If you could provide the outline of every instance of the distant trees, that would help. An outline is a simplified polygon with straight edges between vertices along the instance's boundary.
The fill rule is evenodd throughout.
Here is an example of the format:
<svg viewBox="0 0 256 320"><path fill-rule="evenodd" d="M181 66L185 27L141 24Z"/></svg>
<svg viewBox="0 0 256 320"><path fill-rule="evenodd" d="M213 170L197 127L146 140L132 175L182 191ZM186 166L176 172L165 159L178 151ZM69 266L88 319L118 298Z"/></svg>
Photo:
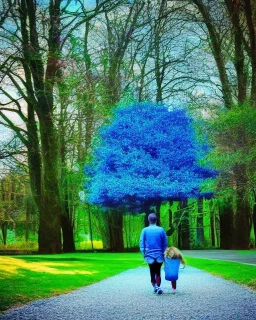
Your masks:
<svg viewBox="0 0 256 320"><path fill-rule="evenodd" d="M225 167L224 163L221 164L223 175L223 179L229 177L229 183L233 185L236 193L234 198L235 206L233 206L232 229L232 240L229 247L247 249L250 241L251 219L251 207L249 194L253 190L250 175L248 175L247 164L242 160L237 157L238 151L243 149L245 145L250 145L254 150L255 146L250 142L255 139L242 124L243 122L242 117L240 124L234 113L237 112L238 117L243 113L243 109L248 110L245 102L249 101L252 107L255 108L255 63L256 59L255 40L255 5L253 1L237 1L227 0L219 2L217 6L210 1L194 0L189 3L194 3L202 19L199 23L206 26L209 40L209 45L215 60L219 75L224 104L228 112L231 111L231 115L220 113L220 122L223 126L224 120L228 125L224 130L218 131L217 136L213 133L217 149L222 151L217 157L221 157L221 153L225 152L231 155L233 160L231 167L228 158L223 160L228 162L229 171L225 171ZM227 208L227 218L230 222L230 212L232 208ZM229 135L229 143L224 142ZM232 200L228 201L231 205ZM225 209L223 214L225 218Z"/></svg>
<svg viewBox="0 0 256 320"><path fill-rule="evenodd" d="M23 217L26 210L24 201L25 197L26 182L24 178L22 182L21 178L22 176L14 173L10 173L5 175L5 176L0 178L0 229L2 234L3 244L6 245L7 235L8 229L12 230L15 229L17 221L20 221L23 213Z"/></svg>
<svg viewBox="0 0 256 320"><path fill-rule="evenodd" d="M0 36L2 45L0 73L1 71L1 95L4 96L4 101L1 105L0 115L4 124L13 130L27 149L27 158L30 178L31 190L39 212L39 253L57 253L62 251L61 236L61 227L62 203L60 189L61 166L60 147L56 118L58 104L56 98L58 94L57 86L62 80L62 73L61 69L64 65L62 53L66 42L72 34L73 30L88 21L101 11L104 5L104 11L110 10L122 1L114 1L110 4L106 1L96 2L96 7L89 11L83 6L79 6L80 14L73 10L69 10L70 0L64 6L61 0L56 1L50 0L45 7L33 0L7 1L1 2L1 32ZM15 114L23 125L18 125L9 114Z"/></svg>
<svg viewBox="0 0 256 320"><path fill-rule="evenodd" d="M94 138L97 128L112 118L112 110L121 100L156 101L175 105L182 104L192 109L198 114L211 118L217 114L221 119L223 106L229 113L237 103L242 107L247 100L255 109L256 60L255 41L255 1L241 1L225 0L216 2L205 0L170 1L164 0L142 1L114 0L95 1L95 6L89 7L88 2L52 0L42 2L34 0L2 0L0 4L0 45L0 125L12 130L21 147L14 150L1 150L0 158L22 153L22 160L28 163L31 190L39 215L39 252L74 251L74 222L76 218L76 208L79 202L77 194L81 189L82 181L78 178L84 163L90 161L92 149L97 142ZM237 162L233 156L233 166L229 162L222 166L220 181L229 180L236 188L226 205L236 204L231 208L224 208L228 214L233 210L231 229L237 229L232 238L233 246L240 241L238 235L243 233L241 220L246 224L246 238L250 227L252 200L255 184L251 177L255 172L251 165L248 171L247 164ZM253 149L253 135L244 132L239 125L228 147L218 132L211 131L214 143L220 152L216 157L221 158L221 152L235 153L239 149L243 150L242 141ZM114 214L106 216L106 225L118 225L120 217L114 222ZM225 128L222 134L229 137L229 130ZM248 247L248 237L242 247ZM199 228L203 224L198 220ZM61 244L61 228L63 237Z"/></svg>

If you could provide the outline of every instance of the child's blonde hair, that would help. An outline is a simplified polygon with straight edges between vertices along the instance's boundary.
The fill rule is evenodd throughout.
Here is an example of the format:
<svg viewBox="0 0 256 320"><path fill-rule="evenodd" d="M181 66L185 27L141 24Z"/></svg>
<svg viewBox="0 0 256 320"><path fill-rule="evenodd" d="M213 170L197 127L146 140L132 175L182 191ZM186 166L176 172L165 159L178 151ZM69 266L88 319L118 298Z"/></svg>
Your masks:
<svg viewBox="0 0 256 320"><path fill-rule="evenodd" d="M182 253L175 247L169 247L165 250L164 255L166 257L172 259L180 259L181 263L185 264L186 263L184 258L183 257Z"/></svg>

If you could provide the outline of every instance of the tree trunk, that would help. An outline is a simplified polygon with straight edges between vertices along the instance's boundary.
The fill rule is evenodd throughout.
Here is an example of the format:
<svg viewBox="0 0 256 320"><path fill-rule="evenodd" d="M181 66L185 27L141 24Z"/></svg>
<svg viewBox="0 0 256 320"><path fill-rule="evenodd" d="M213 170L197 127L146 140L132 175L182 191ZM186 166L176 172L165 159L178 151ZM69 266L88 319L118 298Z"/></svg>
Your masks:
<svg viewBox="0 0 256 320"><path fill-rule="evenodd" d="M161 202L160 202L156 204L156 209L157 223L158 226L161 226L161 210L160 212L161 206Z"/></svg>
<svg viewBox="0 0 256 320"><path fill-rule="evenodd" d="M29 240L29 234L30 220L30 216L31 212L30 203L27 202L26 207L26 213L25 228L25 242L27 243Z"/></svg>
<svg viewBox="0 0 256 320"><path fill-rule="evenodd" d="M60 191L60 162L58 140L57 134L54 127L50 113L40 121L40 127L42 146L43 174L43 186L41 196L41 206L39 224L39 253L58 253L62 252L61 243L61 212L62 214Z"/></svg>
<svg viewBox="0 0 256 320"><path fill-rule="evenodd" d="M173 213L171 207L173 203L173 201L170 201L169 203L169 207L168 211L169 215L169 226L170 228L173 224Z"/></svg>
<svg viewBox="0 0 256 320"><path fill-rule="evenodd" d="M30 182L30 186L32 195L36 205L40 209L41 184L42 172L42 161L41 157L39 140L38 135L38 124L35 118L34 110L32 105L28 104L28 121L27 125L28 139L28 146L27 150L28 154L28 163Z"/></svg>
<svg viewBox="0 0 256 320"><path fill-rule="evenodd" d="M197 242L196 240L197 245L202 247L204 243L204 229L203 212L203 197L202 199L198 199L198 207L197 224Z"/></svg>
<svg viewBox="0 0 256 320"><path fill-rule="evenodd" d="M173 201L170 201L169 203L169 207L168 211L169 215L169 227L167 231L166 232L167 236L172 236L172 234L178 229L176 228L178 227L174 226L173 221L173 213L171 209L171 207L173 203Z"/></svg>
<svg viewBox="0 0 256 320"><path fill-rule="evenodd" d="M247 24L248 30L248 34L250 42L250 46L248 52L250 57L251 67L251 94L250 101L252 105L252 106L256 107L256 5L254 0L244 0L244 7Z"/></svg>
<svg viewBox="0 0 256 320"><path fill-rule="evenodd" d="M236 212L234 217L235 221L234 225L235 227L234 238L233 249L249 249L250 237L250 205L247 190L247 185L246 168L242 165L236 165L234 168L234 174L237 187L236 196Z"/></svg>
<svg viewBox="0 0 256 320"><path fill-rule="evenodd" d="M182 200L184 201L180 201L180 209L183 209L181 215L182 213L182 217L181 221L180 226L179 232L180 230L180 248L183 249L190 249L190 238L189 219L189 211L186 209L188 205L188 201L186 200ZM185 211L185 212L183 211L184 209Z"/></svg>
<svg viewBox="0 0 256 320"><path fill-rule="evenodd" d="M254 234L255 241L254 246L256 249L256 204L253 205L252 219Z"/></svg>
<svg viewBox="0 0 256 320"><path fill-rule="evenodd" d="M108 217L109 235L110 239L109 244L109 248L111 251L118 252L124 252L123 230L123 214L121 210L114 209L107 213Z"/></svg>
<svg viewBox="0 0 256 320"><path fill-rule="evenodd" d="M225 65L225 59L222 50L222 41L215 26L210 14L209 10L202 0L192 0L196 5L201 13L209 33L210 39L210 45L218 70L221 83L223 99L226 109L230 109L232 105L232 96L231 87L229 82L227 73Z"/></svg>
<svg viewBox="0 0 256 320"><path fill-rule="evenodd" d="M8 226L7 222L3 222L1 225L2 234L3 240L3 244L6 245L7 243L7 224Z"/></svg>
<svg viewBox="0 0 256 320"><path fill-rule="evenodd" d="M94 250L93 241L93 232L92 225L92 221L91 210L89 202L87 205L88 211L88 219L89 223L90 237L91 244L92 250Z"/></svg>
<svg viewBox="0 0 256 320"><path fill-rule="evenodd" d="M73 223L72 219L68 213L67 211L66 213L62 213L61 220L62 229L63 241L63 252L67 253L70 252L75 252L74 236L73 231Z"/></svg>
<svg viewBox="0 0 256 320"><path fill-rule="evenodd" d="M108 81L107 85L108 99L108 103L111 105L113 105L119 100L120 96L121 84L120 73L120 69L116 62L112 62L108 72L108 77L107 81Z"/></svg>
<svg viewBox="0 0 256 320"><path fill-rule="evenodd" d="M211 201L210 204L209 208L210 210L210 220L211 236L211 244L213 247L217 247L218 245L217 235L216 228L216 222L215 211L213 207L213 201Z"/></svg>
<svg viewBox="0 0 256 320"><path fill-rule="evenodd" d="M233 224L234 214L232 204L232 200L230 200L230 202L225 204L221 207L220 208L220 248L225 249L230 249L232 248L233 240L234 229Z"/></svg>
<svg viewBox="0 0 256 320"><path fill-rule="evenodd" d="M243 104L246 100L247 79L247 75L245 67L244 47L243 40L243 32L240 25L240 17L241 11L240 13L241 8L232 0L225 0L226 5L229 13L230 19L232 23L232 29L234 34L235 54L235 59L234 63L236 70L237 78L238 100L238 104Z"/></svg>

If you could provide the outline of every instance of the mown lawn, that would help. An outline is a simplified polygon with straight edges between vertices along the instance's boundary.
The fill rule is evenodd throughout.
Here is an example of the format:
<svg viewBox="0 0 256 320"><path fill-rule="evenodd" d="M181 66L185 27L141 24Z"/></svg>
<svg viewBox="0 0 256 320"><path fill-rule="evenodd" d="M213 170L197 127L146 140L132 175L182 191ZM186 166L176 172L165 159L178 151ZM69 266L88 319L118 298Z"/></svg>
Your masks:
<svg viewBox="0 0 256 320"><path fill-rule="evenodd" d="M1 285L0 296L0 312L12 307L21 305L33 300L52 296L57 294L66 293L80 287L88 285L119 273L125 270L138 267L144 262L140 253L124 253L120 254L114 253L74 253L72 254L46 255L3 256L0 256L0 281Z"/></svg>
<svg viewBox="0 0 256 320"><path fill-rule="evenodd" d="M245 285L254 290L256 290L256 266L249 265L233 262L217 260L199 259L198 258L186 257L187 264L191 266L208 272L214 275L219 276L227 280L230 280L241 285Z"/></svg>

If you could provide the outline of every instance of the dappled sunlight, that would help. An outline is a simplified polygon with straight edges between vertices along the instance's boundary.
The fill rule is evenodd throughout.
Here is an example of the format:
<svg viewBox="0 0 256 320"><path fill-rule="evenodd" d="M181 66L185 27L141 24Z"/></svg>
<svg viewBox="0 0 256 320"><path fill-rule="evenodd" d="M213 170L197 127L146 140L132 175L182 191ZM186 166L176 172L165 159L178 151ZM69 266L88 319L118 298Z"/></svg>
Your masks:
<svg viewBox="0 0 256 320"><path fill-rule="evenodd" d="M24 260L8 257L0 257L0 275L4 276L4 277L8 276L12 276L19 273L19 269L23 269L35 272L54 274L65 274L70 275L74 274L89 275L99 273L98 271L78 270L62 270L57 268L62 267L72 267L72 263L50 262L28 262Z"/></svg>

